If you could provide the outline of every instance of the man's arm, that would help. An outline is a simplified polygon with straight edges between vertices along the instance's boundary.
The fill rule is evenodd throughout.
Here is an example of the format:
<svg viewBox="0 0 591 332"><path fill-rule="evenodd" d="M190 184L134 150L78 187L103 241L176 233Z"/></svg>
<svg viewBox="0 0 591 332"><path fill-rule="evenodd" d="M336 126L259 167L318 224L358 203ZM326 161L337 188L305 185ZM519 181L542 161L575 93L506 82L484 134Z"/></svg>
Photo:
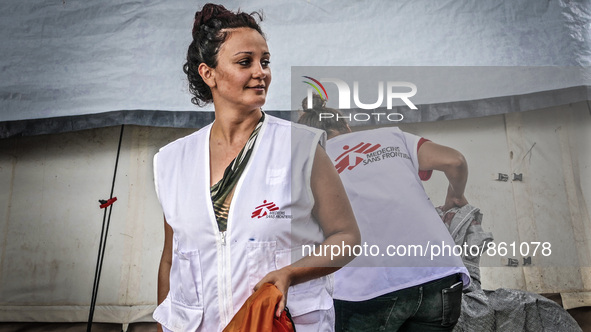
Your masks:
<svg viewBox="0 0 591 332"><path fill-rule="evenodd" d="M461 207L469 203L464 196L464 192L468 175L468 170L467 163L463 155L454 149L428 141L421 145L418 151L419 170L436 170L444 172L449 182L449 184L444 206L441 208L446 211L453 207Z"/></svg>

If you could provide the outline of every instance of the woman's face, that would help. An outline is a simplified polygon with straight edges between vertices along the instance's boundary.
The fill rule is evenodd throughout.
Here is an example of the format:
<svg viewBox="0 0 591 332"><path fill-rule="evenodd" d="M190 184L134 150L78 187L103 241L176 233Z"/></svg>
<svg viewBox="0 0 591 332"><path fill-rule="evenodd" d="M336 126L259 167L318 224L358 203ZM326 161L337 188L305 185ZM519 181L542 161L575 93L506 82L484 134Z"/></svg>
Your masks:
<svg viewBox="0 0 591 332"><path fill-rule="evenodd" d="M249 28L240 28L231 30L226 40L222 45L218 53L218 63L216 68L212 71L215 84L211 89L215 106L226 106L242 108L251 110L262 107L265 102L269 85L271 81L270 55L266 41L257 31Z"/></svg>

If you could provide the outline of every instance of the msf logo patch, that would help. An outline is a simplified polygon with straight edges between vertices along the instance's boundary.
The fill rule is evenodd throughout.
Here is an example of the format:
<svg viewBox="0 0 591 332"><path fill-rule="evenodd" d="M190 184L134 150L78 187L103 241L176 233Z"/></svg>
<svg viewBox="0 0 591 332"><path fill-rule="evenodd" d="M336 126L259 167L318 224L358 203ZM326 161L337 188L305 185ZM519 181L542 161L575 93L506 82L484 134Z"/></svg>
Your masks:
<svg viewBox="0 0 591 332"><path fill-rule="evenodd" d="M255 218L255 217L259 218L259 219L268 215L272 212L275 211L279 210L279 208L275 203L271 202L268 203L265 199L262 205L257 206L251 216L251 218Z"/></svg>
<svg viewBox="0 0 591 332"><path fill-rule="evenodd" d="M372 145L372 143L366 143L362 142L351 148L348 144L342 147L346 151L335 159L335 166L339 174L346 170L351 170L357 166L363 161L364 161L367 155L368 154L375 151L382 146L379 144Z"/></svg>
<svg viewBox="0 0 591 332"><path fill-rule="evenodd" d="M282 210L273 202L269 202L266 200L264 200L262 205L257 206L251 216L251 218L255 218L259 219L263 218L276 219L292 219L292 215L287 214L286 211Z"/></svg>

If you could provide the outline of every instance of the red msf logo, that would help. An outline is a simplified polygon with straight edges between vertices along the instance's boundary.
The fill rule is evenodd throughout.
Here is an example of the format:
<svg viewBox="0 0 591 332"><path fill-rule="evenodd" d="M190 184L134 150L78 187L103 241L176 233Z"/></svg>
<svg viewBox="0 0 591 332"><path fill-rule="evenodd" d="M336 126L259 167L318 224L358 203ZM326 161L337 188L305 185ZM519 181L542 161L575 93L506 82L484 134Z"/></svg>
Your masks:
<svg viewBox="0 0 591 332"><path fill-rule="evenodd" d="M269 212L279 210L279 208L275 203L271 202L267 203L267 202L268 201L264 200L262 205L256 207L254 212L252 213L251 218L255 218L256 217L261 218L269 214Z"/></svg>
<svg viewBox="0 0 591 332"><path fill-rule="evenodd" d="M339 174L346 169L351 170L364 160L365 160L366 155L380 148L381 144L372 145L372 143L366 143L362 142L351 148L347 145L343 146L345 152L335 159L336 164L335 166Z"/></svg>

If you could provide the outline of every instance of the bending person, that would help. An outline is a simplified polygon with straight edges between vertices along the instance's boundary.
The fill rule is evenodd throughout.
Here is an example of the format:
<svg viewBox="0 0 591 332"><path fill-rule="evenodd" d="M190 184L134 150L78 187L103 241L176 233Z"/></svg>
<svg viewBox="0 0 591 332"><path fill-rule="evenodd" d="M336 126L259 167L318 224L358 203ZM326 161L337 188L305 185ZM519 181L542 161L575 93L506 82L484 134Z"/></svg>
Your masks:
<svg viewBox="0 0 591 332"><path fill-rule="evenodd" d="M250 295L264 283L274 284L283 294L277 309L277 317L288 306L298 331L333 331L332 272L350 261L354 256L339 255L335 257L311 256L298 259L300 247L306 245L358 244L360 239L353 213L338 175L322 147L324 132L275 118L262 112L271 80L270 53L264 36L253 14L231 12L221 5L207 4L196 15L184 70L188 77L193 104L201 105L213 102L215 110L215 122L162 148L155 157L154 165L156 189L164 214L165 241L158 276L158 306L153 315L162 331L221 331Z"/></svg>
<svg viewBox="0 0 591 332"><path fill-rule="evenodd" d="M469 275L460 258L452 253L454 242L424 190L421 181L430 178L432 170L443 171L450 181L443 209L467 204L464 194L468 171L464 157L457 151L391 127L356 132L352 132L339 111L325 107L324 102L315 94L312 109L307 109L307 100L302 101L304 112L297 122L325 130L328 134L327 151L341 177L356 216L364 243L354 254L360 255L347 266L335 273L335 305L337 318L336 331L451 331L460 315L462 288L470 283Z"/></svg>

